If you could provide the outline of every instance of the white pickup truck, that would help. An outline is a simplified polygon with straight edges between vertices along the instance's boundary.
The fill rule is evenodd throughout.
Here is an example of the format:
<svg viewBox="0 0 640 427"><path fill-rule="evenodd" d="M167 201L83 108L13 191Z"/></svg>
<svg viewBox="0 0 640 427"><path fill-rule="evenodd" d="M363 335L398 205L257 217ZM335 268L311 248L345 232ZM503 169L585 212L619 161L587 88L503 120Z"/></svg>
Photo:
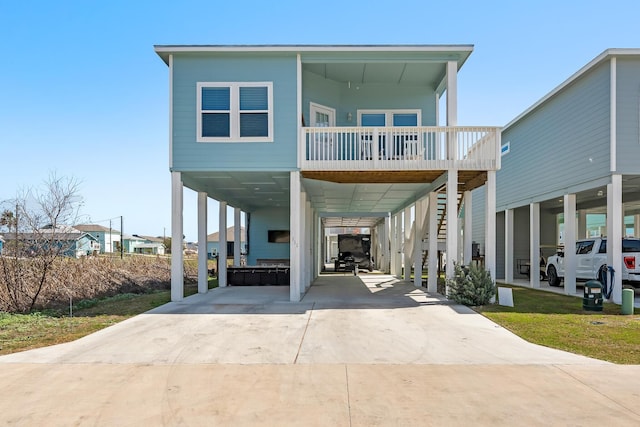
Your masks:
<svg viewBox="0 0 640 427"><path fill-rule="evenodd" d="M607 264L606 244L607 238L592 238L590 239L583 239L576 241L576 280L587 280L598 279L598 273L601 267ZM640 239L634 238L624 238L622 243L623 269L621 278L623 282L630 282L635 286L640 285ZM564 265L564 252L558 251L557 253L549 257L547 261L547 278L550 286L559 286L561 281L564 277L565 270ZM617 272L614 274L621 274Z"/></svg>

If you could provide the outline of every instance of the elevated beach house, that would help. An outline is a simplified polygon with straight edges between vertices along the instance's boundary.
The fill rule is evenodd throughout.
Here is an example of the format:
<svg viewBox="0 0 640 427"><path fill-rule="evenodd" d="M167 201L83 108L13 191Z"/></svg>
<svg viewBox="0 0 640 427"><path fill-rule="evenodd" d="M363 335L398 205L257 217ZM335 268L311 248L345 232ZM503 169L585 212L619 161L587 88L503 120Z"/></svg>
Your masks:
<svg viewBox="0 0 640 427"><path fill-rule="evenodd" d="M485 186L486 236L495 236L495 174L500 166L500 133L498 127L459 126L457 118L458 72L474 49L469 45L374 45L348 46L294 45L220 46L162 45L154 49L168 67L170 128L169 136L172 197L172 301L183 299L182 237L183 233L183 187L198 192L199 291L207 292L207 198L213 198L220 203L220 230L227 230L227 207L234 207L235 225L244 211L247 231L247 266L274 259L290 268L290 301L299 301L322 269L327 249L323 231L327 227L368 227L372 232L372 252L377 269L408 278L413 265L416 286L420 286L423 264L432 272L437 271L438 253L447 253L446 272L451 277L455 262L470 263L472 258L471 221L471 190ZM495 274L495 237L485 239L485 266ZM222 233L219 247L221 260L226 258L226 234ZM219 266L220 286L227 286L226 265ZM436 291L436 274L429 274L427 289ZM234 259L240 261L239 244Z"/></svg>

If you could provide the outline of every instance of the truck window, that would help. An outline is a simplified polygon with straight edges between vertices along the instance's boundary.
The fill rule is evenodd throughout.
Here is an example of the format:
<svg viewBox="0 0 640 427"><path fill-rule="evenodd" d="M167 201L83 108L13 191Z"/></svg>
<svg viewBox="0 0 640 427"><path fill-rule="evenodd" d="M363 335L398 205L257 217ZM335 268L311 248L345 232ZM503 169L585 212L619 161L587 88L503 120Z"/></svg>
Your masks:
<svg viewBox="0 0 640 427"><path fill-rule="evenodd" d="M599 252L601 254L607 253L606 252L606 240L602 240L600 245Z"/></svg>
<svg viewBox="0 0 640 427"><path fill-rule="evenodd" d="M594 241L584 241L586 242L581 242L577 252L577 254L587 254L591 252L593 248L594 244Z"/></svg>
<svg viewBox="0 0 640 427"><path fill-rule="evenodd" d="M640 252L640 240L633 240L623 239L622 250L623 253L636 252Z"/></svg>

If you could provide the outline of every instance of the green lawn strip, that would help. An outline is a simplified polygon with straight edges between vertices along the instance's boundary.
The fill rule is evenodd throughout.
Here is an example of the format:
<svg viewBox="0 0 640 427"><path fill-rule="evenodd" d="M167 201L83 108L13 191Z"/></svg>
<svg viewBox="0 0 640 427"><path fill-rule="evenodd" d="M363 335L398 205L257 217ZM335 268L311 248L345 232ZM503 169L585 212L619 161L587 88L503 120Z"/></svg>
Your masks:
<svg viewBox="0 0 640 427"><path fill-rule="evenodd" d="M602 312L594 312L584 311L582 307L582 299L548 292L512 286L515 307L507 307L496 305L476 307L477 311L526 340L530 342L620 364L640 364L640 318L639 314L624 316L620 314L620 305L604 303Z"/></svg>
<svg viewBox="0 0 640 427"><path fill-rule="evenodd" d="M29 314L12 314L0 312L0 355L72 341L169 302L170 298L170 291L156 291L151 293L141 294L122 294L100 299L83 300L74 304L73 317L69 317L69 310L50 310ZM185 287L185 297L197 293L197 285L188 283ZM209 289L217 287L218 283L217 279L209 279Z"/></svg>

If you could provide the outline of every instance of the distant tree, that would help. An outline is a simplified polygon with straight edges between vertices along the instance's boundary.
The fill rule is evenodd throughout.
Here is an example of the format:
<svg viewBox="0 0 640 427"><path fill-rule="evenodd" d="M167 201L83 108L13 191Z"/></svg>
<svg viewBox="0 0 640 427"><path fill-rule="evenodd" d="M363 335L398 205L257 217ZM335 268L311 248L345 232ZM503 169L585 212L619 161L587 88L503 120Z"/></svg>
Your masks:
<svg viewBox="0 0 640 427"><path fill-rule="evenodd" d="M0 304L15 311L27 312L33 310L43 290L49 285L49 275L57 259L68 254L73 245L71 235L77 231L70 226L79 222L79 212L83 202L79 194L79 182L73 178L64 178L51 174L45 182L41 190L27 190L12 200L3 202L7 205L16 208L13 212L7 208L0 215L0 230L4 229L9 232L5 239L8 243L7 254L0 257Z"/></svg>

